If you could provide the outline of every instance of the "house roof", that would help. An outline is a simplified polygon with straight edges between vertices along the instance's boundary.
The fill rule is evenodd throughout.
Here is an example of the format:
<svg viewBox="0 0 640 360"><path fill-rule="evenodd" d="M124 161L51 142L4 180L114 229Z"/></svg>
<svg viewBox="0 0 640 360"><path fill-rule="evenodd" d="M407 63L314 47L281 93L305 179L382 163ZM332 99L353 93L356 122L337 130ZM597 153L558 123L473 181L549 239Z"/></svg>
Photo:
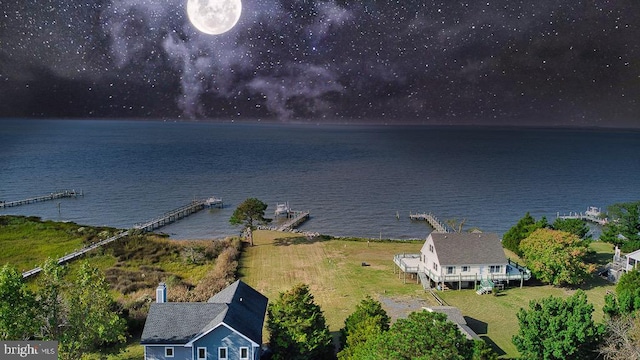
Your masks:
<svg viewBox="0 0 640 360"><path fill-rule="evenodd" d="M141 339L141 344L145 345L154 344L185 344L206 334L223 323L258 344L262 343L262 328L268 300L265 296L241 281L237 281L231 285L215 295L205 303L168 302L151 304Z"/></svg>
<svg viewBox="0 0 640 360"><path fill-rule="evenodd" d="M486 264L503 264L507 262L501 242L497 234L487 233L432 233L428 237L432 239L440 265L463 265ZM425 247L428 241L426 241L422 251L425 252Z"/></svg>

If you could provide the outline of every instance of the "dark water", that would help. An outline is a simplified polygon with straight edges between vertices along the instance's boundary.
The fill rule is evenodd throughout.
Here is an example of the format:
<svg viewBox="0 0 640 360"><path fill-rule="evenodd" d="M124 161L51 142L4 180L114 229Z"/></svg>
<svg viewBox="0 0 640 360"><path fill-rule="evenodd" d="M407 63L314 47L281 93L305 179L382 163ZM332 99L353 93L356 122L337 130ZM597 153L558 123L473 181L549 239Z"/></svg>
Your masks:
<svg viewBox="0 0 640 360"><path fill-rule="evenodd" d="M59 189L84 190L85 197L45 202L0 210L0 214L23 214L90 225L106 225L125 229L189 202L192 198L223 197L225 209L200 212L160 230L177 238L218 238L239 233L227 222L234 208L247 197L256 197L269 204L269 216L278 202L288 201L294 210L310 210L312 218L300 229L339 236L404 239L425 237L431 229L424 223L408 220L409 212L433 212L441 219L465 219L465 229L476 227L484 231L503 233L528 211L535 217L555 218L557 212L584 211L589 206L605 207L613 203L640 200L640 132L536 130L454 129L408 127L344 127L106 121L14 121L0 120L0 200L15 200L49 193Z"/></svg>

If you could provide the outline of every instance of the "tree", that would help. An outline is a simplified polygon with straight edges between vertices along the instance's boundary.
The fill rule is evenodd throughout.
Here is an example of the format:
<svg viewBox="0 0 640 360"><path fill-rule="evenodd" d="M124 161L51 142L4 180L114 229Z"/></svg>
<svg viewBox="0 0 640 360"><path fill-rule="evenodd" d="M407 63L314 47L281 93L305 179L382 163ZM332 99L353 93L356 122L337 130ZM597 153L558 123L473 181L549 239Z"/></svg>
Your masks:
<svg viewBox="0 0 640 360"><path fill-rule="evenodd" d="M631 252L640 248L640 201L634 202L612 204L608 209L609 218L613 219L604 226L602 234L600 237L601 240L615 244L622 247L622 251L627 252Z"/></svg>
<svg viewBox="0 0 640 360"><path fill-rule="evenodd" d="M599 350L600 354L604 356L604 359L611 360L623 360L640 359L640 320L636 317L628 315L610 318L606 322L607 334Z"/></svg>
<svg viewBox="0 0 640 360"><path fill-rule="evenodd" d="M253 232L255 229L256 224L266 224L272 220L264 218L265 211L268 205L256 198L248 198L235 209L229 221L233 225L243 225L248 232L249 241L251 246L253 246Z"/></svg>
<svg viewBox="0 0 640 360"><path fill-rule="evenodd" d="M65 304L67 315L59 340L60 356L64 359L80 359L84 353L96 350L104 346L113 346L117 349L126 342L125 332L127 323L113 310L114 303L109 294L109 287L104 277L97 268L93 267L85 260L80 266L76 274L76 279L66 295Z"/></svg>
<svg viewBox="0 0 640 360"><path fill-rule="evenodd" d="M551 227L555 230L564 231L575 235L581 239L590 239L589 228L584 220L580 219L568 219L556 218L554 222Z"/></svg>
<svg viewBox="0 0 640 360"><path fill-rule="evenodd" d="M615 294L610 293L605 295L605 305L603 311L607 314L612 317L623 315L631 315L640 309L640 270L635 269L622 275L616 285Z"/></svg>
<svg viewBox="0 0 640 360"><path fill-rule="evenodd" d="M23 280L22 274L8 265L4 265L0 270L0 340L29 340L37 330L36 307L34 294L29 290Z"/></svg>
<svg viewBox="0 0 640 360"><path fill-rule="evenodd" d="M307 285L303 284L298 284L288 291L280 293L278 299L274 302L269 304L267 311L268 316L267 326L270 336L270 346L273 352L273 360L279 360L330 359L334 358L332 340L325 318L319 305L315 304L314 299Z"/></svg>
<svg viewBox="0 0 640 360"><path fill-rule="evenodd" d="M64 277L67 268L59 265L56 260L50 258L46 260L38 279L39 287L37 294L37 298L40 305L39 315L40 329L40 337L44 340L59 340L61 333L61 329L67 310L64 305L63 292L67 286Z"/></svg>
<svg viewBox="0 0 640 360"><path fill-rule="evenodd" d="M345 326L340 330L341 334L341 344L342 350L338 355L338 359L352 359L354 349L368 340L375 337L383 332L388 330L390 326L390 319L380 303L368 296L356 306L356 310L345 319Z"/></svg>
<svg viewBox="0 0 640 360"><path fill-rule="evenodd" d="M504 248L511 250L519 256L523 256L519 246L521 241L529 236L534 231L540 228L548 227L547 219L543 217L540 221L537 221L527 212L524 217L519 220L517 224L508 230L503 236L502 244Z"/></svg>
<svg viewBox="0 0 640 360"><path fill-rule="evenodd" d="M356 347L352 359L359 359L379 360L388 359L399 360L456 359L472 359L474 352L474 342L468 340L459 330L456 324L447 320L446 315L439 313L424 311L410 313L406 319L398 319L389 330L380 334L361 345Z"/></svg>
<svg viewBox="0 0 640 360"><path fill-rule="evenodd" d="M567 232L548 229L538 229L520 243L520 248L528 266L536 278L544 282L556 285L575 285L583 283L584 281L594 269L594 265L586 265L584 259L589 251L588 244L576 236Z"/></svg>
<svg viewBox="0 0 640 360"><path fill-rule="evenodd" d="M517 315L520 328L517 335L512 338L514 344L525 359L584 359L595 358L598 345L604 332L604 327L595 323L591 317L594 309L592 304L588 303L586 294L579 289L575 294L566 299L551 296L540 301L530 301L528 310L520 309Z"/></svg>

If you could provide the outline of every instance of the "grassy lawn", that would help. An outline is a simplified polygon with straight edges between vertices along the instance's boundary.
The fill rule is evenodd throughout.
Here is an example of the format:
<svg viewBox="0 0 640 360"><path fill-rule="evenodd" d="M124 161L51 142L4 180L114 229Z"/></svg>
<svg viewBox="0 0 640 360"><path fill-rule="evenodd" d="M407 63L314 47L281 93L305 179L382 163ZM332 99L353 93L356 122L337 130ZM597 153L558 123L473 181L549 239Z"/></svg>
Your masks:
<svg viewBox="0 0 640 360"><path fill-rule="evenodd" d="M368 295L380 301L393 320L426 306L437 304L415 279L408 277L406 284L393 263L393 255L400 253L419 253L423 242L376 241L316 238L307 240L303 235L270 231L256 231L254 235L255 246L244 248L239 261L238 276L273 301L284 291L299 283L306 283L324 312L329 328L335 335L361 300ZM152 296L158 281L168 281L174 291L180 285L196 285L211 275L219 249L216 241L179 242L155 237L125 239L87 255L91 263L104 271L113 286L113 294L122 304L135 304L146 296ZM470 326L499 351L503 358L516 358L519 354L510 340L518 330L516 314L520 308L527 308L530 301L550 296L568 297L576 290L531 283L520 289L516 284L497 295L478 295L472 290L451 290L437 293L449 304L460 308ZM0 265L8 263L20 270L26 270L42 264L47 257L59 257L105 235L102 228L94 229L70 223L39 222L26 218L8 219L0 217ZM603 319L602 309L606 291L614 289L614 285L594 275L582 288L595 308L594 317L597 322ZM595 253L587 260L603 266L612 258L613 247L609 244L594 241L591 246ZM134 338L125 352L108 358L125 360L143 358L143 349ZM522 263L515 254L505 251L507 257ZM145 309L139 309L139 316L146 316ZM68 265L73 270L79 263L73 262ZM194 256L201 256L198 261L189 261Z"/></svg>
<svg viewBox="0 0 640 360"><path fill-rule="evenodd" d="M378 242L335 240L307 240L299 235L267 231L257 231L254 236L255 246L246 248L241 258L239 270L240 278L272 300L276 299L279 293L289 289L298 282L308 284L316 302L324 312L330 331L334 332L343 327L345 318L355 310L356 304L369 295L377 299L382 297L396 300L401 308L387 310L392 312L409 306L404 300L421 301L432 304L432 300L413 279L404 284L398 274L394 274L393 253L418 253L422 244L413 242ZM370 266L361 266L364 261Z"/></svg>
<svg viewBox="0 0 640 360"><path fill-rule="evenodd" d="M357 303L368 294L377 299L392 299L391 304L387 301L381 301L388 312L396 314L399 306L405 314L427 304L436 305L414 280L408 280L406 285L395 271L392 256L398 253L418 253L423 243L347 241L343 240L307 240L295 234L259 231L255 235L255 246L245 249L241 259L239 272L240 278L273 300L282 292L301 282L309 285L317 303L323 308L331 332L338 331L343 325L344 319L353 312ZM448 304L460 308L471 326L489 343L493 343L503 358L513 358L519 355L510 338L519 331L516 314L519 309L528 307L529 302L551 296L568 297L576 290L530 283L521 289L517 285L507 289L497 296L487 295L478 295L471 290L437 292ZM607 290L613 290L614 286L595 276L583 288L595 308L594 319L599 322L603 316L604 295ZM593 243L597 261L604 262L611 258L613 250L609 244ZM364 261L371 266L361 266ZM506 255L515 260L514 254Z"/></svg>
<svg viewBox="0 0 640 360"><path fill-rule="evenodd" d="M512 336L516 334L519 328L516 315L520 308L528 308L529 302L551 296L562 297L567 297L575 293L574 289L563 288L544 285L527 284L522 288L516 287L508 288L497 296L487 295L480 296L471 290L451 291L439 292L440 296L450 305L458 307L468 319L469 324L484 338L493 342L505 358L517 357L518 352L511 341ZM585 292L589 300L594 306L594 321L601 321L604 315L602 311L604 304L604 297L607 290L613 291L615 286L605 280L594 275L582 288ZM611 260L613 253L613 249L610 244L595 242L590 245L597 253L598 262L605 262Z"/></svg>

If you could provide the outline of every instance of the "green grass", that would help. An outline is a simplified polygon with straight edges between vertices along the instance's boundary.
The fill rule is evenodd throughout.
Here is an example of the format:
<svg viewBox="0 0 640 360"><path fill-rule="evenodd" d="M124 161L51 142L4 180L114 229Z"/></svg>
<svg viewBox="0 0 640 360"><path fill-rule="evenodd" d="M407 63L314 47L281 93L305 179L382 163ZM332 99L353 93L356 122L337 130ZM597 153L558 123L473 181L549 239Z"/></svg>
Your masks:
<svg viewBox="0 0 640 360"><path fill-rule="evenodd" d="M435 305L432 300L412 278L405 284L394 270L393 255L399 253L418 253L423 243L350 241L340 240L308 240L299 235L260 231L255 234L255 246L246 249L240 261L240 278L271 299L276 299L279 293L300 282L308 284L316 301L324 311L330 331L334 332L343 326L345 318L354 311L356 304L368 294L376 298L386 297L407 305L408 298ZM501 292L499 296L487 295L478 295L472 290L452 290L437 293L449 304L458 307L467 318L470 325L505 358L518 357L518 351L510 341L519 329L516 314L520 308L527 308L530 301L550 296L567 297L574 293L574 289L535 284L531 282L520 288L516 285ZM606 291L615 288L605 280L594 276L583 287L589 300L595 306L594 319L599 322L603 317L602 308ZM607 244L593 242L592 247L597 253L594 258L601 262L612 257L613 249ZM508 257L517 260L514 254L507 253ZM366 262L371 266L362 266L362 262ZM383 303L386 310L391 310Z"/></svg>
<svg viewBox="0 0 640 360"><path fill-rule="evenodd" d="M345 318L355 310L355 306L368 294L378 299L391 299L382 303L392 317L402 316L425 305L435 305L433 300L412 277L405 282L393 263L393 255L400 253L418 253L423 242L383 242L352 239L333 239L319 238L308 240L301 235L257 230L254 238L256 246L246 248L241 257L238 271L240 278L273 300L282 292L301 282L309 285L316 301L324 311L330 331L335 333L343 326ZM112 268L114 287L120 282L135 281L143 274L147 275L141 291L152 296L158 280L174 279L172 283L196 284L206 276L213 264L211 242L177 242L160 238L142 237L124 240L88 254L89 262L108 273ZM481 296L470 290L454 290L437 293L450 305L459 307L468 320L470 325L507 358L517 357L518 353L510 339L519 330L515 314L519 309L528 306L529 301L551 296L569 296L576 290L529 284L523 288L514 287L507 289L498 296L485 295ZM92 241L104 230L84 227L71 223L42 222L33 218L0 216L0 264L8 263L22 271L41 265L47 257L59 257ZM593 277L583 287L595 309L594 318L599 322L603 317L604 294L615 287L601 278ZM614 250L610 244L593 241L590 246L595 252L588 260L602 266L611 259ZM143 347L136 342L136 334L125 352L107 359L124 360L143 358ZM197 264L186 260L184 254L187 247L209 256ZM132 293L128 299L115 289L112 294L125 303L134 302L143 295L140 291ZM506 252L508 257L520 262L515 255ZM73 262L68 265L73 270L79 263Z"/></svg>
<svg viewBox="0 0 640 360"><path fill-rule="evenodd" d="M508 288L497 296L487 295L478 295L472 290L451 291L439 292L440 296L450 305L458 307L469 320L470 326L478 331L480 335L494 343L499 352L506 358L513 358L518 356L518 352L511 340L512 336L516 334L519 328L516 315L520 308L528 308L529 302L551 296L562 297L568 297L574 293L576 289L563 288L531 283L526 283L523 288L516 287ZM586 292L588 300L594 305L594 320L598 322L603 320L604 295L608 290L613 291L615 286L594 274L581 288ZM610 261L613 254L613 250L610 244L599 242L593 242L590 247L597 252L595 259Z"/></svg>
<svg viewBox="0 0 640 360"><path fill-rule="evenodd" d="M280 293L299 283L308 284L317 304L323 309L330 331L335 332L344 326L344 319L355 310L355 305L367 296L391 298L401 301L410 298L433 304L432 300L413 279L406 283L394 272L393 253L417 253L422 246L422 242L377 242L315 239L309 240L295 234L261 231L256 231L254 237L255 246L246 248L241 258L239 272L240 278L272 300L276 299ZM370 266L362 266L362 262L366 262Z"/></svg>

